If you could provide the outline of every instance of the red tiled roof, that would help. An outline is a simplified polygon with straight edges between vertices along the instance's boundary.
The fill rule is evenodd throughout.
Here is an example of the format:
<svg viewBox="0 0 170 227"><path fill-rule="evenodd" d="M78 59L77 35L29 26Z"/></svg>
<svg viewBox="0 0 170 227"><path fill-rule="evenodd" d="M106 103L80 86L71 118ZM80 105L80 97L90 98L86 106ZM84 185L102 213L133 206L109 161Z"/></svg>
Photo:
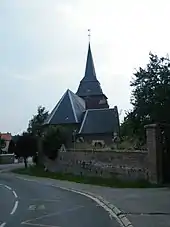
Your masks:
<svg viewBox="0 0 170 227"><path fill-rule="evenodd" d="M10 141L12 138L11 134L7 133L1 133L0 136L1 134L1 138L7 141Z"/></svg>

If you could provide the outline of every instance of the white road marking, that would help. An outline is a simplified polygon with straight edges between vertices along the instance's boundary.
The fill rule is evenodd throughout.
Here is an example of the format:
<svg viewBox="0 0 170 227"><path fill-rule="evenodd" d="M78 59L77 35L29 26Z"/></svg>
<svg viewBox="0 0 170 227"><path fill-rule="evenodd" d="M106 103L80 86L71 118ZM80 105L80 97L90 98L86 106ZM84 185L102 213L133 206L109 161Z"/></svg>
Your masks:
<svg viewBox="0 0 170 227"><path fill-rule="evenodd" d="M40 184L42 183L36 180L28 179L16 176L18 177L15 178L22 180L30 182L35 182Z"/></svg>
<svg viewBox="0 0 170 227"><path fill-rule="evenodd" d="M32 219L27 220L21 223L22 224L29 224L31 222L43 219L43 218L55 216L65 214L68 212L71 212L85 207L83 206L79 206L81 205L77 206L76 206L69 209L67 209L64 211L60 211L48 214L43 215Z"/></svg>
<svg viewBox="0 0 170 227"><path fill-rule="evenodd" d="M63 187L57 186L53 184L49 185L51 184L44 184L45 185L51 186L62 189L68 191L83 195L84 196L85 196L93 200L94 201L106 211L108 212L110 217L112 216L112 217L116 219L119 224L123 227L125 226L121 219L117 216L116 212L115 212L108 206L98 198L94 196L87 193L85 193L81 191L76 190ZM15 177L21 180L29 181L31 182L35 182L41 184L43 184L43 183L34 179L28 179L21 177ZM129 227L133 227L130 221L126 218L126 222L127 220L129 224L128 225ZM116 209L118 208L114 206L115 210ZM55 215L54 213L49 216ZM43 218L42 216L41 218Z"/></svg>
<svg viewBox="0 0 170 227"><path fill-rule="evenodd" d="M36 209L36 205L30 205L28 209L29 210L35 210Z"/></svg>
<svg viewBox="0 0 170 227"><path fill-rule="evenodd" d="M12 190L9 186L5 185L4 185L7 189Z"/></svg>
<svg viewBox="0 0 170 227"><path fill-rule="evenodd" d="M6 185L0 184L0 186L3 186L9 190L12 190L12 192L16 199L18 197L15 191L13 190L12 189L12 188ZM18 201L15 201L14 207L13 208L10 214L13 215L15 212L18 206ZM1 224L0 227L2 227L6 225L6 223L5 222Z"/></svg>
<svg viewBox="0 0 170 227"><path fill-rule="evenodd" d="M34 198L36 199L32 198L34 199L28 199L31 201L35 201L48 202L58 202L62 200L60 199L42 199L38 198L40 199Z"/></svg>
<svg viewBox="0 0 170 227"><path fill-rule="evenodd" d="M15 204L10 214L13 215L15 212L18 206L18 201L15 201Z"/></svg>
<svg viewBox="0 0 170 227"><path fill-rule="evenodd" d="M79 191L72 189L70 189L62 187L58 187L53 185L54 187L63 189L64 190L76 193L87 197L91 199L101 206L103 209L109 213L109 217L111 216L116 219L119 224L123 227L124 227L124 225L118 217L109 207L104 204L105 203L101 201L97 198L89 194ZM132 225L130 226L132 227Z"/></svg>
<svg viewBox="0 0 170 227"><path fill-rule="evenodd" d="M40 224L26 223L20 223L22 224L34 226L47 227L59 227L61 226L57 226L47 225ZM0 225L0 227L1 227L1 226Z"/></svg>
<svg viewBox="0 0 170 227"><path fill-rule="evenodd" d="M39 205L37 208L37 210L44 210L45 208L45 206L43 205Z"/></svg>
<svg viewBox="0 0 170 227"><path fill-rule="evenodd" d="M29 210L44 210L45 208L45 206L43 204L41 205L36 206L38 205L30 205L28 209Z"/></svg>
<svg viewBox="0 0 170 227"><path fill-rule="evenodd" d="M7 224L5 222L1 224L0 227L3 227Z"/></svg>
<svg viewBox="0 0 170 227"><path fill-rule="evenodd" d="M16 199L18 197L15 191L14 190L12 191Z"/></svg>

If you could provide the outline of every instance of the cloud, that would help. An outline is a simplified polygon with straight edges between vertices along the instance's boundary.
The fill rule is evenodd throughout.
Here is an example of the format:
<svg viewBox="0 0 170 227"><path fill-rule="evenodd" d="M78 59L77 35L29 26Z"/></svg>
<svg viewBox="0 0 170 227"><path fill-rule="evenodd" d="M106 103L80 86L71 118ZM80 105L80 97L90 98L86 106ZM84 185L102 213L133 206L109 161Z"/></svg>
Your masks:
<svg viewBox="0 0 170 227"><path fill-rule="evenodd" d="M46 106L49 110L53 107L67 88L76 91L80 80L84 75L85 64L88 44L87 29L91 27L91 44L97 75L101 83L103 90L108 97L111 106L118 105L118 108L123 110L131 108L130 101L130 89L129 84L135 68L147 65L149 51L152 51L160 55L164 55L170 52L169 44L170 34L168 30L170 17L169 12L170 2L167 0L158 1L148 0L139 1L131 0L101 0L97 1L83 0L20 0L1 0L0 5L0 95L1 102L4 108L0 115L0 123L1 127L0 131L6 131L17 132L25 128L30 118L36 111L37 106L41 104Z"/></svg>

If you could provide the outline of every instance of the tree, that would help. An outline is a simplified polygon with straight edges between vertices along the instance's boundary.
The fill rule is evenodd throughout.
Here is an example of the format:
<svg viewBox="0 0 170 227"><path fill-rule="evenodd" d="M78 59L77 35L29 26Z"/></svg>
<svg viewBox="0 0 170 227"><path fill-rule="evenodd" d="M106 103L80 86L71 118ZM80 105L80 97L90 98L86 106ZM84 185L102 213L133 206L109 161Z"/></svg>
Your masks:
<svg viewBox="0 0 170 227"><path fill-rule="evenodd" d="M45 120L46 120L48 116L48 111L44 108L46 107L39 106L37 112L37 114L33 116L33 117L29 122L28 128L27 131L29 133L36 137L37 141L38 153L38 158L37 155L34 157L34 160L36 160L36 163L40 165L42 164L42 143L41 139L43 132L43 124Z"/></svg>
<svg viewBox="0 0 170 227"><path fill-rule="evenodd" d="M7 153L2 150L6 147L6 141L2 138L0 138L0 153Z"/></svg>
<svg viewBox="0 0 170 227"><path fill-rule="evenodd" d="M46 107L39 106L37 112L37 114L33 116L33 117L29 122L29 123L28 127L27 132L34 135L35 136L41 136L42 134L42 126L44 122L47 119L48 115L48 111L44 108Z"/></svg>
<svg viewBox="0 0 170 227"><path fill-rule="evenodd" d="M16 143L15 155L18 157L23 157L25 166L26 169L27 167L27 159L28 157L32 157L36 155L37 151L37 145L36 138L32 135L28 133L23 133L18 139Z"/></svg>
<svg viewBox="0 0 170 227"><path fill-rule="evenodd" d="M127 131L134 136L144 139L144 125L152 123L170 123L169 104L170 106L170 62L169 58L162 57L160 58L156 55L149 53L149 62L145 68L139 68L134 75L133 81L131 83L131 87L133 87L133 90L131 99L131 103L133 107L132 111L128 112L122 125L122 130L123 132Z"/></svg>
<svg viewBox="0 0 170 227"><path fill-rule="evenodd" d="M16 145L14 141L12 139L9 144L8 151L9 154L14 154L15 153Z"/></svg>
<svg viewBox="0 0 170 227"><path fill-rule="evenodd" d="M61 146L63 144L66 142L68 134L65 128L60 126L51 126L46 129L43 140L43 151L45 155L49 158L53 160L57 157L58 154L58 150Z"/></svg>
<svg viewBox="0 0 170 227"><path fill-rule="evenodd" d="M12 140L16 145L16 143L18 140L20 136L19 134L12 136Z"/></svg>

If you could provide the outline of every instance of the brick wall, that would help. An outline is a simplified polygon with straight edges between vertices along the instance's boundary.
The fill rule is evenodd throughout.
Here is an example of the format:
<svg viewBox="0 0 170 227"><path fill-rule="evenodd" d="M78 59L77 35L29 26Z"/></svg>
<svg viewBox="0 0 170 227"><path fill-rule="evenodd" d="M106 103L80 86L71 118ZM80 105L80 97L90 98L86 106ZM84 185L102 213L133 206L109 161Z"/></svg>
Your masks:
<svg viewBox="0 0 170 227"><path fill-rule="evenodd" d="M148 179L148 151L114 151L106 152L102 151L96 152L89 152L77 151L75 152L71 151L66 152L60 152L57 160L53 161L45 159L45 164L50 171L57 172L72 173L78 175L98 176L110 178L115 176L121 179L126 180L144 179Z"/></svg>

